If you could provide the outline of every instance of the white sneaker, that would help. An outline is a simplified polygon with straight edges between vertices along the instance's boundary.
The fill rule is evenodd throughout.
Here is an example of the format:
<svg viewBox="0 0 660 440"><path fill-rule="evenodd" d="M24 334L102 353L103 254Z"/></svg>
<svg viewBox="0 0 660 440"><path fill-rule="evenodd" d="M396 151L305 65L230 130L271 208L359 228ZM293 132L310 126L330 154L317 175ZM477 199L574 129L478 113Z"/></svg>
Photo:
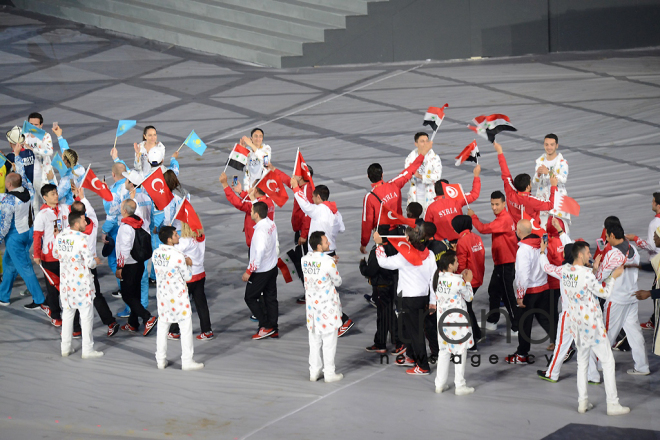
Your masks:
<svg viewBox="0 0 660 440"><path fill-rule="evenodd" d="M578 409L578 413L583 414L587 412L589 410L593 409L593 404L592 404L585 400L586 401L583 401L579 402Z"/></svg>
<svg viewBox="0 0 660 440"><path fill-rule="evenodd" d="M335 382L339 381L343 378L343 374L339 373L341 374L334 374L329 376L325 376L324 381L327 383Z"/></svg>
<svg viewBox="0 0 660 440"><path fill-rule="evenodd" d="M607 414L612 416L617 415L624 415L629 413L631 408L622 406L618 403L610 404L609 402L607 405Z"/></svg>
<svg viewBox="0 0 660 440"><path fill-rule="evenodd" d="M185 363L182 366L182 370L186 371L190 371L199 370L205 367L203 363L198 363L194 361L190 361Z"/></svg>
<svg viewBox="0 0 660 440"><path fill-rule="evenodd" d="M67 357L73 353L74 353L74 351L73 349L69 349L69 350L61 352L62 357Z"/></svg>
<svg viewBox="0 0 660 440"><path fill-rule="evenodd" d="M161 370L166 368L168 364L167 360L162 360L164 361L157 361L157 368Z"/></svg>
<svg viewBox="0 0 660 440"><path fill-rule="evenodd" d="M518 331L511 331L511 334L512 338L517 338L519 333Z"/></svg>
<svg viewBox="0 0 660 440"><path fill-rule="evenodd" d="M637 375L642 376L649 375L650 373L650 371L645 372L641 372L633 368L634 369L631 369L627 370L627 374L632 375Z"/></svg>
<svg viewBox="0 0 660 440"><path fill-rule="evenodd" d="M470 394L474 392L474 388L473 387L461 386L463 387L456 388L455 391L455 395L460 396L466 395Z"/></svg>
<svg viewBox="0 0 660 440"><path fill-rule="evenodd" d="M486 325L486 330L489 331L496 331L497 329L497 323L493 323L487 322Z"/></svg>
<svg viewBox="0 0 660 440"><path fill-rule="evenodd" d="M447 391L450 388L449 385L445 384L445 385L441 387L437 387L435 388L435 392L439 394L445 392L443 391Z"/></svg>
<svg viewBox="0 0 660 440"><path fill-rule="evenodd" d="M90 351L92 352L83 353L82 355L82 359L93 359L101 357L105 354L104 353L100 351Z"/></svg>
<svg viewBox="0 0 660 440"><path fill-rule="evenodd" d="M310 380L311 382L315 382L319 380L320 377L322 377L322 372L318 372L315 374L310 373Z"/></svg>

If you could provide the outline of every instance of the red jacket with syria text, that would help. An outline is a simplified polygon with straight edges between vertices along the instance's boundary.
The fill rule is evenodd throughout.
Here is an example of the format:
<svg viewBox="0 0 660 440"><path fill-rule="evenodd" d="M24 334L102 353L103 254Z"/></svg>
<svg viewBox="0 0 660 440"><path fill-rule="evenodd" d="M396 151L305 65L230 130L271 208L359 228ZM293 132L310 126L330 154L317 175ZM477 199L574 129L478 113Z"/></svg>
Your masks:
<svg viewBox="0 0 660 440"><path fill-rule="evenodd" d="M400 174L394 178L386 182L382 180L372 184L372 191L366 194L363 203L362 225L361 236L361 245L366 246L370 239L372 230L376 229L380 211L381 202L392 211L402 215L401 200L401 190L410 180L422 164L425 156L420 155L413 163ZM373 192L380 200L380 201L370 193Z"/></svg>
<svg viewBox="0 0 660 440"><path fill-rule="evenodd" d="M504 154L498 154L498 159L501 170L501 177L504 183L504 186L507 204L507 208L515 224L522 218L521 210L523 209L531 218L536 220L536 224L540 226L539 212L544 211L548 211L554 208L554 197L557 187L555 186L551 187L550 196L549 201L544 201L532 196L531 193L518 191L513 184L513 179L507 165Z"/></svg>
<svg viewBox="0 0 660 440"><path fill-rule="evenodd" d="M230 203L239 210L245 212L244 226L243 230L245 234L246 242L248 248L251 244L252 236L253 236L255 223L251 218L252 202L247 196L247 192L243 192L238 196L229 186L224 189L227 198ZM259 201L264 202L268 205L268 218L274 221L274 205L272 200L268 196L263 196L255 200L255 202Z"/></svg>
<svg viewBox="0 0 660 440"><path fill-rule="evenodd" d="M494 264L498 265L510 263L514 263L516 259L517 247L517 239L515 231L515 225L511 216L504 208L492 222L483 224L478 218L476 214L472 216L473 226L482 234L492 234L492 255Z"/></svg>
<svg viewBox="0 0 660 440"><path fill-rule="evenodd" d="M437 231L434 237L437 241L445 239L451 241L458 239L458 235L453 228L451 222L454 217L463 214L462 207L467 204L472 203L479 197L481 186L481 182L479 177L474 177L471 191L465 194L465 199L454 199L443 196L437 196L432 203L428 206L424 220L435 224Z"/></svg>
<svg viewBox="0 0 660 440"><path fill-rule="evenodd" d="M471 284L473 289L480 287L483 283L483 279L485 270L485 249L481 238L470 230L466 228L458 237L456 248L456 253L459 266L457 273L461 273L463 270L468 269L472 271L473 277Z"/></svg>

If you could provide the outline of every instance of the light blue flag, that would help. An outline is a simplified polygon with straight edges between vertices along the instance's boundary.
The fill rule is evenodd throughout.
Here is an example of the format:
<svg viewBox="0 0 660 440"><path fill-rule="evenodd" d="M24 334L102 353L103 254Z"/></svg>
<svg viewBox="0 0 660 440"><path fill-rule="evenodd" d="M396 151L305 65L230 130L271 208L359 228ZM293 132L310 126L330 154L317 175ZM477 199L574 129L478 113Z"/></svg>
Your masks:
<svg viewBox="0 0 660 440"><path fill-rule="evenodd" d="M7 161L6 157L2 154L0 152L0 169L4 166Z"/></svg>
<svg viewBox="0 0 660 440"><path fill-rule="evenodd" d="M60 175L61 176L63 176L67 173L68 169L64 163L59 153L56 153L51 162L52 167L57 170Z"/></svg>
<svg viewBox="0 0 660 440"><path fill-rule="evenodd" d="M189 146L192 150L201 156L207 148L206 144L202 141L196 133L192 130L185 142L185 145Z"/></svg>
<svg viewBox="0 0 660 440"><path fill-rule="evenodd" d="M25 134L31 134L38 138L39 140L43 140L44 136L46 132L44 130L37 127L31 124L27 121L24 121L24 123L22 129L22 133Z"/></svg>
<svg viewBox="0 0 660 440"><path fill-rule="evenodd" d="M118 137L122 135L136 125L137 121L133 120L120 120L118 124L116 135Z"/></svg>

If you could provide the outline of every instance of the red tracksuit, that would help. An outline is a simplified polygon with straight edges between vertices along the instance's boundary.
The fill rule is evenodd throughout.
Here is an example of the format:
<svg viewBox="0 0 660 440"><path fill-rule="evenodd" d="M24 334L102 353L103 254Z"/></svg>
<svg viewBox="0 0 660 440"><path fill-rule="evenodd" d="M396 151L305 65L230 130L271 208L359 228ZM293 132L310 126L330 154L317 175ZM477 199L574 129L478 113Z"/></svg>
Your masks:
<svg viewBox="0 0 660 440"><path fill-rule="evenodd" d="M231 204L239 210L245 212L244 226L244 230L247 246L250 246L252 237L254 233L255 222L251 219L252 201L247 196L247 192L242 192L239 197L230 187L226 187L224 190L228 200ZM255 201L265 202L268 206L268 218L274 221L274 205L272 200L266 196L262 196Z"/></svg>
<svg viewBox="0 0 660 440"><path fill-rule="evenodd" d="M514 263L516 259L517 247L517 238L515 232L515 225L511 216L506 210L502 210L492 222L484 224L478 218L476 214L472 216L473 226L482 234L492 234L492 255L494 264L498 265L510 263Z"/></svg>
<svg viewBox="0 0 660 440"><path fill-rule="evenodd" d="M294 232L299 232L303 238L307 239L311 218L309 217L303 212L298 203L294 197L294 202L291 220L292 228ZM311 203L313 203L313 189L309 182L300 187L303 191L307 200ZM278 175L280 179L285 185L293 190L290 182L292 178L279 169L275 169L275 173Z"/></svg>
<svg viewBox="0 0 660 440"><path fill-rule="evenodd" d="M462 207L467 204L472 203L479 197L481 186L481 182L479 177L474 177L471 191L465 194L465 199L453 199L442 196L437 196L432 203L428 206L424 220L435 224L437 231L434 237L437 241L445 239L451 241L457 240L459 236L452 227L451 221L455 216L463 214Z"/></svg>
<svg viewBox="0 0 660 440"><path fill-rule="evenodd" d="M471 284L473 289L476 289L482 285L485 269L485 249L481 238L467 228L458 237L456 248L457 259L459 265L457 273L461 273L463 270L468 269L472 271L473 277Z"/></svg>
<svg viewBox="0 0 660 440"><path fill-rule="evenodd" d="M535 197L531 196L531 193L518 191L513 184L513 179L507 165L504 155L499 153L498 158L501 170L501 177L504 183L504 187L507 201L507 208L515 224L522 218L522 208L532 219L536 220L536 224L540 226L539 212L544 211L548 211L554 208L554 195L557 188L552 186L551 188L549 201L543 201Z"/></svg>

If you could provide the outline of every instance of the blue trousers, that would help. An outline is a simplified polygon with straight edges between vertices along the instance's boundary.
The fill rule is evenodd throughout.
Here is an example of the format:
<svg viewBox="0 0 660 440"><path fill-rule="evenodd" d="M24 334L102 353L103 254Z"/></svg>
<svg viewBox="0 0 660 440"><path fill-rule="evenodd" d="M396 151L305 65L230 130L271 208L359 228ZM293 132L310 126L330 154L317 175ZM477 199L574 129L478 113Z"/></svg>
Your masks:
<svg viewBox="0 0 660 440"><path fill-rule="evenodd" d="M35 274L29 254L29 250L32 243L32 238L33 230L31 229L21 234L17 233L13 221L5 240L5 250L3 262L3 278L0 284L0 301L9 302L14 281L17 275L20 275L23 279L36 304L42 304L45 300L43 292Z"/></svg>
<svg viewBox="0 0 660 440"><path fill-rule="evenodd" d="M117 264L116 253L114 249L113 252L107 257L109 266L111 270L113 275L116 273L117 268ZM116 239L118 231L118 226L115 226L108 234L116 243ZM120 280L116 278L117 284L120 291Z"/></svg>

